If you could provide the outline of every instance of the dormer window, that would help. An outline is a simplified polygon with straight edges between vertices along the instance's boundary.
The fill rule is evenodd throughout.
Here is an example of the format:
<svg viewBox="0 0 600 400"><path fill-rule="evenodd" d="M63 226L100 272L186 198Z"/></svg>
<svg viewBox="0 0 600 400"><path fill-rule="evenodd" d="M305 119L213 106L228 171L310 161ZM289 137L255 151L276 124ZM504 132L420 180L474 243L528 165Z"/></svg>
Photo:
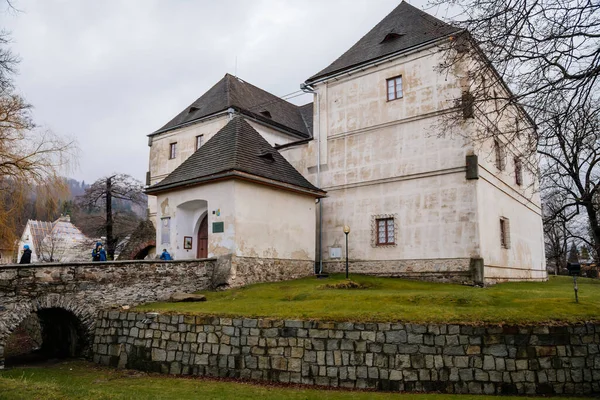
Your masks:
<svg viewBox="0 0 600 400"><path fill-rule="evenodd" d="M190 107L188 112L191 113L192 113L199 110L199 108L194 106L192 106Z"/></svg>
<svg viewBox="0 0 600 400"><path fill-rule="evenodd" d="M271 113L269 112L270 111L264 110L260 112L261 115L267 118L271 119L272 117Z"/></svg>
<svg viewBox="0 0 600 400"><path fill-rule="evenodd" d="M393 41L403 36L403 34L396 33L394 32L389 32L380 43L381 44Z"/></svg>
<svg viewBox="0 0 600 400"><path fill-rule="evenodd" d="M268 163L272 163L275 161L274 156L271 151L265 150L258 155L258 156L266 162Z"/></svg>

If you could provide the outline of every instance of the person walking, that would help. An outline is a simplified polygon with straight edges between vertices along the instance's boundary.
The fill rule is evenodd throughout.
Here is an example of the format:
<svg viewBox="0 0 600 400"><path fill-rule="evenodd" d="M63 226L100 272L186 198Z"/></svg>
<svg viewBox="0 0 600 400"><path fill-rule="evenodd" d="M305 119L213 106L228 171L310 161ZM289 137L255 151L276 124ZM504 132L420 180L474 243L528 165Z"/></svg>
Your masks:
<svg viewBox="0 0 600 400"><path fill-rule="evenodd" d="M97 242L95 247L92 252L92 257L93 261L107 261L106 252L103 247L101 242Z"/></svg>
<svg viewBox="0 0 600 400"><path fill-rule="evenodd" d="M160 257L161 260L172 260L172 258L171 256L166 249L163 249L163 251Z"/></svg>
<svg viewBox="0 0 600 400"><path fill-rule="evenodd" d="M20 260L19 264L30 264L31 262L31 256L32 252L29 247L29 245L25 244L23 248L24 249Z"/></svg>

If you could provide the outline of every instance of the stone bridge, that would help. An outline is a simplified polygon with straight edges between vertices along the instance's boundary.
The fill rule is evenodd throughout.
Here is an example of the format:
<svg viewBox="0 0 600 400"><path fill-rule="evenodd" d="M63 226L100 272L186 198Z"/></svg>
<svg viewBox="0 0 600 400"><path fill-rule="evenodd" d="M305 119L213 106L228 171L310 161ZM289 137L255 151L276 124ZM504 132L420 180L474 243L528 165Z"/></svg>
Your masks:
<svg viewBox="0 0 600 400"><path fill-rule="evenodd" d="M22 322L32 315L37 315L44 346L55 355L62 356L88 355L97 316L100 310L117 307L138 305L142 303L165 300L174 292L191 292L214 287L226 282L229 271L227 260L205 259L203 260L167 261L150 260L89 263L10 265L0 267L0 369L4 367L4 357L7 339Z"/></svg>

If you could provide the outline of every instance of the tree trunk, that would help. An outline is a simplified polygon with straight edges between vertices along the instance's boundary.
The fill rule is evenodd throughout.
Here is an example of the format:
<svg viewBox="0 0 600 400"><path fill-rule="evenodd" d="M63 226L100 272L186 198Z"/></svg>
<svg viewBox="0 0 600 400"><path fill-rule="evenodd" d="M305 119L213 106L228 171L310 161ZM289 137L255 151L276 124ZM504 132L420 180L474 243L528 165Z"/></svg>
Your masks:
<svg viewBox="0 0 600 400"><path fill-rule="evenodd" d="M585 204L586 211L588 216L590 229L592 236L595 255L594 253L593 258L597 261L600 256L600 225L598 219L598 213L594 206L594 204L590 202Z"/></svg>
<svg viewBox="0 0 600 400"><path fill-rule="evenodd" d="M114 259L115 246L114 242L113 233L113 227L112 204L112 177L108 177L106 183L106 217L107 253L109 259Z"/></svg>

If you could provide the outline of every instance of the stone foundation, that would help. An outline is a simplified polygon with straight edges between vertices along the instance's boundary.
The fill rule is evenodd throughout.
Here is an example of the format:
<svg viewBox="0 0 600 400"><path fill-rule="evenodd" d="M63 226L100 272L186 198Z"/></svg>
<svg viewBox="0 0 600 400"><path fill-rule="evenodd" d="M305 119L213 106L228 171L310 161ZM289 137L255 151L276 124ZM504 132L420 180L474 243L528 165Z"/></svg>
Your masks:
<svg viewBox="0 0 600 400"><path fill-rule="evenodd" d="M349 273L354 273L381 276L398 277L421 280L439 282L446 282L466 284L474 284L471 262L470 258L460 258L458 259L426 259L404 260L349 260ZM324 261L324 271L331 273L345 273L345 260L337 261Z"/></svg>
<svg viewBox="0 0 600 400"><path fill-rule="evenodd" d="M233 287L242 286L253 283L266 282L271 282L295 279L312 275L314 274L314 260L308 260L277 259L271 258L244 257L232 256L231 263L230 273L227 283Z"/></svg>
<svg viewBox="0 0 600 400"><path fill-rule="evenodd" d="M371 388L389 391L433 391L462 394L564 394L600 395L600 325L591 324L570 326L487 326L395 324L385 323L343 323L285 320L215 318L174 315L161 315L114 311L101 313L97 322L93 347L94 361L106 365L181 375L215 376L350 388Z"/></svg>

